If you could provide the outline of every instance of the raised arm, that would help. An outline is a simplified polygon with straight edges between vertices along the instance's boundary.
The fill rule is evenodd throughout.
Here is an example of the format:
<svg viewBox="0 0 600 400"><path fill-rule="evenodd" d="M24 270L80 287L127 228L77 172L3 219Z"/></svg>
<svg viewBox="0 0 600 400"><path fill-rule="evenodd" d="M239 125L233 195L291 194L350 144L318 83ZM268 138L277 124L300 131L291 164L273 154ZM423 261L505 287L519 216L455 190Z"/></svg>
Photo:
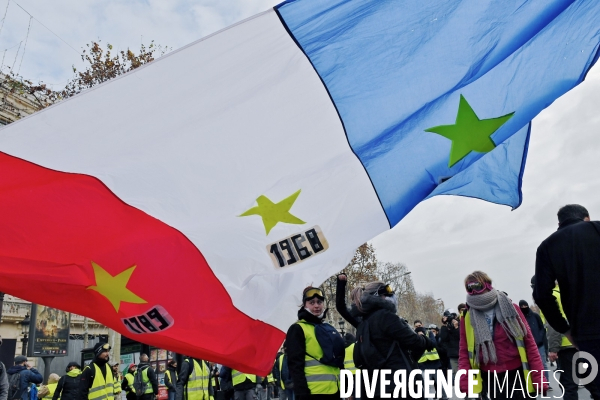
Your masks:
<svg viewBox="0 0 600 400"><path fill-rule="evenodd" d="M336 309L341 316L354 327L357 328L359 323L349 312L346 306L345 298L347 279L345 274L341 274L337 276L336 295Z"/></svg>

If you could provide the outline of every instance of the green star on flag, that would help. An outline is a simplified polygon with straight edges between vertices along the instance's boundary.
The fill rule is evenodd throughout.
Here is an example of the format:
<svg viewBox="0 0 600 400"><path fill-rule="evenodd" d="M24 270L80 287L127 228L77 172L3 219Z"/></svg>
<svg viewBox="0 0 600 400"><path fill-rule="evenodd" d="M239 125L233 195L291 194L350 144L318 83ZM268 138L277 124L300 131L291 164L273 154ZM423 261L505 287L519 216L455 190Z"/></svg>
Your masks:
<svg viewBox="0 0 600 400"><path fill-rule="evenodd" d="M291 208L302 190L299 190L278 203L273 203L270 199L263 195L259 196L256 200L257 206L253 207L240 215L240 217L254 215L261 215L267 236L271 230L278 222L293 224L305 224L305 222L290 213Z"/></svg>
<svg viewBox="0 0 600 400"><path fill-rule="evenodd" d="M490 137L496 131L514 115L514 112L500 117L480 120L463 95L460 95L460 101L455 125L442 125L426 129L425 131L436 133L452 141L449 162L449 167L451 167L466 156L472 151L486 153L494 149L496 145Z"/></svg>

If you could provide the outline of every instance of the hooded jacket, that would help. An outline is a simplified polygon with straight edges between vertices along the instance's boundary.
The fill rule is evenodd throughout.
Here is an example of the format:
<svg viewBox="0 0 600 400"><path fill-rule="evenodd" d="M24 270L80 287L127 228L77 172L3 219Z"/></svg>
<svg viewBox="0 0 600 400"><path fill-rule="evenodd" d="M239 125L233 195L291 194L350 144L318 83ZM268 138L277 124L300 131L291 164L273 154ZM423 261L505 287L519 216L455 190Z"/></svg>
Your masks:
<svg viewBox="0 0 600 400"><path fill-rule="evenodd" d="M14 365L8 369L7 374L10 375L17 373L20 373L20 393L19 395L22 400L28 400L28 394L27 390L28 386L32 383L37 384L41 384L43 380L43 376L34 368L27 369L24 365Z"/></svg>
<svg viewBox="0 0 600 400"><path fill-rule="evenodd" d="M403 355L398 348L391 353L385 368L393 370L412 369L412 365L406 365L411 362L405 355L410 355L413 361L418 360L426 349L431 350L436 346L429 338L415 333L407 323L397 315L396 305L380 296L362 296L362 312L353 304L349 311L345 304L345 292L346 282L338 279L336 293L336 308L340 315L356 328L363 319L368 321L369 325L371 342L381 355L386 356L396 341L405 354ZM355 347L354 360L356 365L360 365L362 361L360 355L356 353L359 346Z"/></svg>
<svg viewBox="0 0 600 400"><path fill-rule="evenodd" d="M79 393L79 376L82 373L80 369L74 368L65 375L62 376L58 382L58 384L53 396L53 400L58 400L59 397L63 400L77 400Z"/></svg>
<svg viewBox="0 0 600 400"><path fill-rule="evenodd" d="M303 331L300 325L293 323L288 330L286 338L286 347L288 368L293 382L295 396L297 400L301 400L311 395L304 371L306 348L306 339ZM298 320L303 320L316 325L323 323L327 312L326 309L321 319L303 308L298 311ZM339 394L325 395L318 395L323 398L330 397L333 399L339 399Z"/></svg>

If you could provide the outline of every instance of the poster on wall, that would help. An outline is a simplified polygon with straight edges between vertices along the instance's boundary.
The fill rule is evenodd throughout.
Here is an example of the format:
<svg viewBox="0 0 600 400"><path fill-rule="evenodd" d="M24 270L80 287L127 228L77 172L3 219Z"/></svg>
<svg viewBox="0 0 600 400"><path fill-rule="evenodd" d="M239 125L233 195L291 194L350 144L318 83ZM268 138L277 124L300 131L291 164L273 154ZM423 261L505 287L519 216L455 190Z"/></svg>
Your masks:
<svg viewBox="0 0 600 400"><path fill-rule="evenodd" d="M32 304L29 334L28 356L67 356L70 324L70 313L60 310L42 305Z"/></svg>

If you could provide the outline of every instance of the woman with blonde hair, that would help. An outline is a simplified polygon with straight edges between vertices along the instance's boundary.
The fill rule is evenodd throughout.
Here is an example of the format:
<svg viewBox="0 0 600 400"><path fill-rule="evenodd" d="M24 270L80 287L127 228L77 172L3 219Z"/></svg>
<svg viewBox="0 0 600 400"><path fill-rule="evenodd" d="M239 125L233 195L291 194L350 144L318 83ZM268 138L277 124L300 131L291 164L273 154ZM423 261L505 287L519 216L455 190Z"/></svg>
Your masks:
<svg viewBox="0 0 600 400"><path fill-rule="evenodd" d="M467 276L464 282L467 293L467 308L460 322L459 370L480 370L474 392L481 394L484 390L491 399L527 399L529 393L548 391L548 383L543 380L543 367L538 349L529 327L518 305L514 304L505 293L493 288L491 279L485 272L475 271ZM467 374L460 376L460 391L468 392ZM502 387L493 385L496 381L502 383L506 378L509 384Z"/></svg>
<svg viewBox="0 0 600 400"><path fill-rule="evenodd" d="M397 316L397 298L392 288L386 283L379 281L370 282L352 290L350 297L352 303L349 311L346 307L345 298L347 278L345 274L340 274L337 279L336 308L340 315L353 326L357 329L357 344L354 350L354 362L357 368L365 369L371 372L376 369L387 369L392 371L392 376L395 370L406 370L408 375L415 365L414 360L418 360L426 349L431 350L435 347L433 341L421 334L415 333L405 320ZM365 359L365 345L361 342L367 335L376 352ZM394 386L393 379L391 383L386 389L386 393L393 393ZM376 397L381 393L378 387L375 392Z"/></svg>

